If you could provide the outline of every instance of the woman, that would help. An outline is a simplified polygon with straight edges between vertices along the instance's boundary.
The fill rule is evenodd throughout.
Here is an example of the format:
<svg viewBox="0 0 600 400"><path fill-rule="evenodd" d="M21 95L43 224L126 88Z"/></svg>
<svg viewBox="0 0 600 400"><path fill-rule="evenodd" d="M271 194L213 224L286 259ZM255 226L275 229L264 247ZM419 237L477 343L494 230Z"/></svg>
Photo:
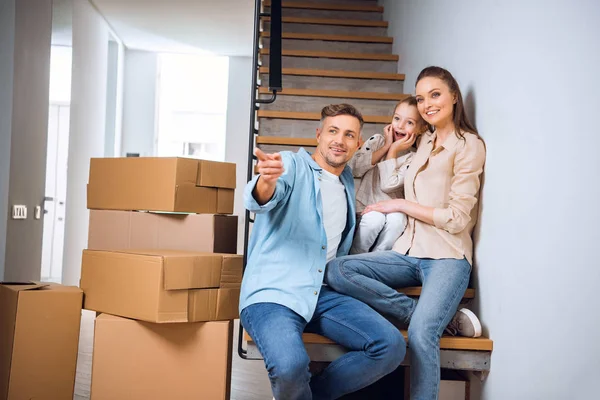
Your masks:
<svg viewBox="0 0 600 400"><path fill-rule="evenodd" d="M403 212L408 216L407 227L395 244L392 251L347 256L333 260L327 265L326 282L337 291L358 298L380 312L408 324L408 344L411 355L411 399L416 400L433 400L438 398L440 375L439 340L446 327L453 333L468 336L481 335L481 326L476 316L468 310L456 311L469 282L473 250L471 235L478 213L477 203L485 156L485 146L465 114L462 96L457 82L447 70L439 67L429 67L420 72L416 82L416 96L419 112L432 129L420 138L417 152L405 176L405 199L388 200L368 206L363 213L374 211L385 213ZM398 292L394 288L422 285L422 292L418 301Z"/></svg>

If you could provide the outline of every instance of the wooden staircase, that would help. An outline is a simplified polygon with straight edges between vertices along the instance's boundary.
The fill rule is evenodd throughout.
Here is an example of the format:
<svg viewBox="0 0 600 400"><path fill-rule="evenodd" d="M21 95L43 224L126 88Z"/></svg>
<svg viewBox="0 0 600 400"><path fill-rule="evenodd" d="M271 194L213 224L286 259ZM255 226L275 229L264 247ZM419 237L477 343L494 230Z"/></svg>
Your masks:
<svg viewBox="0 0 600 400"><path fill-rule="evenodd" d="M295 151L302 146L311 152L316 145L315 132L322 107L326 105L345 102L355 105L363 114L365 122L362 134L364 139L383 131L383 127L390 122L395 104L406 96L403 85L405 76L397 73L399 56L392 53L393 39L387 36L387 22L383 20L383 8L374 0L313 0L312 2L282 1L282 59L283 89L273 104L261 104L257 113L258 127L257 146L267 152L288 150ZM461 338L444 336L441 340L442 368L488 372L493 342L486 338ZM342 347L319 335L307 334L303 337L312 361L331 361L345 351ZM262 17L263 27L260 37L262 42L259 93L264 99L272 94L266 86L268 82L269 33L270 17ZM246 336L249 356L261 357L250 337ZM414 296L419 296L420 288L404 288L404 292ZM475 296L474 289L469 289L462 300L468 301ZM271 0L262 0L267 12Z"/></svg>
<svg viewBox="0 0 600 400"><path fill-rule="evenodd" d="M282 1L282 57L283 89L274 103L261 106L257 114L259 125L258 146L268 152L287 150L295 151L300 147L306 147L310 152L315 144L315 121L320 119L319 111L327 104L347 102L354 105L363 113L365 120L362 136L366 138L380 132L389 121L395 104L406 96L403 92L404 75L397 73L398 55L392 54L393 39L387 36L387 22L383 20L383 8L373 0L349 1L322 0L317 2ZM265 86L268 81L268 45L270 38L269 25L270 17L263 17L261 58L260 79ZM263 86L259 92L264 98L271 94L269 89ZM271 1L265 0L262 4L267 8Z"/></svg>

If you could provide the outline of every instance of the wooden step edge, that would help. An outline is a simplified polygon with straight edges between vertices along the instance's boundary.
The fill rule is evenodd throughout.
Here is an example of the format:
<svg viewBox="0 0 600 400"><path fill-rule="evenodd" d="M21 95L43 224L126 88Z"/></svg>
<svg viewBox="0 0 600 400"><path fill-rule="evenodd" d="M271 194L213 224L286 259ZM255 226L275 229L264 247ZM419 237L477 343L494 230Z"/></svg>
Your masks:
<svg viewBox="0 0 600 400"><path fill-rule="evenodd" d="M351 11L374 12L383 13L385 7L376 5L366 5L344 4L329 4L325 3L303 2L296 2L282 1L282 8L299 9L329 10L334 11ZM264 0L263 4L266 8L271 6L271 0Z"/></svg>
<svg viewBox="0 0 600 400"><path fill-rule="evenodd" d="M422 287L418 286L414 287L409 287L396 290L398 291L398 292L406 294L408 296L420 296L422 291ZM463 296L463 299L474 299L475 297L476 290L471 288L467 288Z"/></svg>
<svg viewBox="0 0 600 400"><path fill-rule="evenodd" d="M316 121L320 120L320 113L295 112L281 111L277 111L259 110L257 113L258 118L290 119L301 120L312 120ZM381 116L363 115L363 119L365 123L375 123L388 124L390 121L390 116Z"/></svg>
<svg viewBox="0 0 600 400"><path fill-rule="evenodd" d="M393 80L398 81L405 81L405 74L390 73L376 72L356 71L330 70L320 70L296 68L282 68L282 74L285 75L306 76L340 78L359 79ZM260 73L267 74L269 73L269 67L260 67Z"/></svg>
<svg viewBox="0 0 600 400"><path fill-rule="evenodd" d="M256 137L256 145L276 145L289 146L312 147L316 147L317 143L316 138L300 138L286 137L264 136L260 136L260 135Z"/></svg>
<svg viewBox="0 0 600 400"><path fill-rule="evenodd" d="M310 40L332 41L343 42L368 43L374 43L393 44L393 38L384 36L363 36L345 35L323 34L300 33L290 32L285 32L281 34L283 39ZM264 38L270 38L270 31L263 31L259 35Z"/></svg>
<svg viewBox="0 0 600 400"><path fill-rule="evenodd" d="M395 93L364 92L333 90L295 89L297 88L284 88L282 91L278 92L278 95L308 96L313 97L340 98L358 99L399 101L410 96L409 94ZM259 87L259 94L270 94L272 93L267 87Z"/></svg>
<svg viewBox="0 0 600 400"><path fill-rule="evenodd" d="M493 342L491 339L482 337L476 338L472 338L453 336L442 336L440 340L440 349L451 350L485 351L489 352L493 351ZM335 345L335 342L323 336L312 333L304 333L302 336L304 344L322 344ZM254 342L246 330L244 333L244 340L248 342ZM400 330L406 341L408 341L408 334L406 330ZM410 348L410 343L407 344Z"/></svg>
<svg viewBox="0 0 600 400"><path fill-rule="evenodd" d="M348 59L359 60L382 61L398 61L400 56L393 54L371 53L359 53L337 52L303 50L296 50L282 49L282 56L295 57L327 58L334 59ZM261 55L269 55L271 49L263 48L259 50Z"/></svg>
<svg viewBox="0 0 600 400"><path fill-rule="evenodd" d="M309 18L299 17L282 17L282 22L285 23L311 24L322 25L351 26L358 27L375 27L388 28L388 22L386 21L352 20L344 19ZM271 17L262 17L263 21L269 22Z"/></svg>

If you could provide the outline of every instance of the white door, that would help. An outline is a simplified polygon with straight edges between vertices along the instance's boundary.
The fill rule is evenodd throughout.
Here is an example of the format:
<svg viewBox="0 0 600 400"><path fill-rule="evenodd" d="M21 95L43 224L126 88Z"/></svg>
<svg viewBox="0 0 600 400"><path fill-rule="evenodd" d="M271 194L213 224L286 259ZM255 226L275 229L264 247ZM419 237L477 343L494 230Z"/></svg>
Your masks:
<svg viewBox="0 0 600 400"><path fill-rule="evenodd" d="M43 281L61 282L63 257L65 205L67 181L67 166L69 135L70 109L69 105L50 104L49 113L47 157L44 221L42 255L42 266L41 277Z"/></svg>

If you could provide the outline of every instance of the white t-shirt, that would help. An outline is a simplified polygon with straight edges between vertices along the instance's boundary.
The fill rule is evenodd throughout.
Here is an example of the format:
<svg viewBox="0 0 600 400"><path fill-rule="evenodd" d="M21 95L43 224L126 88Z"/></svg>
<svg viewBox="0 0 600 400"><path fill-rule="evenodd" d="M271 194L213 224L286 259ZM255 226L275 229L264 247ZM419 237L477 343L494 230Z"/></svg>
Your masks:
<svg viewBox="0 0 600 400"><path fill-rule="evenodd" d="M323 209L323 217L327 240L327 262L336 257L337 252L343 232L346 226L347 218L347 200L344 186L341 182L338 176L322 169L322 174L320 184Z"/></svg>

